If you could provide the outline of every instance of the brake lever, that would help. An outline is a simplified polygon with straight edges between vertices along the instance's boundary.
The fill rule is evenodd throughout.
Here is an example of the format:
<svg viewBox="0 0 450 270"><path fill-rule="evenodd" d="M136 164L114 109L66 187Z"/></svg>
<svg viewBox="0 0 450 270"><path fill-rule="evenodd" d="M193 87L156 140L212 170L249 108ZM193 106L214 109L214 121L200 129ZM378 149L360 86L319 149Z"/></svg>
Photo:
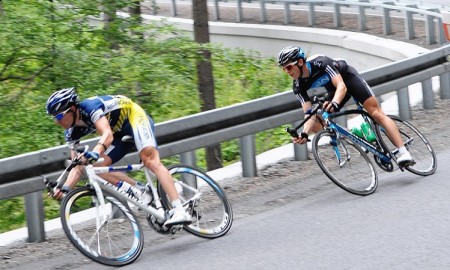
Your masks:
<svg viewBox="0 0 450 270"><path fill-rule="evenodd" d="M56 182L52 182L46 178L47 177L41 175L41 176L46 187L49 194L53 197L54 193L53 189L57 186L57 183Z"/></svg>
<svg viewBox="0 0 450 270"><path fill-rule="evenodd" d="M305 138L306 138L308 142L312 140L308 139L308 134L303 132L301 132L299 136L298 132L294 128L286 127L285 130L287 132L294 138L300 138L298 137Z"/></svg>

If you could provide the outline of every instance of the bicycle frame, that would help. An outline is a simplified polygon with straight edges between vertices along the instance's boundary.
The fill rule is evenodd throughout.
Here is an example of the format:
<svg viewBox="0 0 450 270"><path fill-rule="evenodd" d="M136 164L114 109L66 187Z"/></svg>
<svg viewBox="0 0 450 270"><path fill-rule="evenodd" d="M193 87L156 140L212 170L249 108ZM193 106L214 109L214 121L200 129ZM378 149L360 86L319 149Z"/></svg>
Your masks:
<svg viewBox="0 0 450 270"><path fill-rule="evenodd" d="M102 188L135 205L142 210L155 217L160 221L165 221L168 215L161 203L160 197L152 180L154 175L151 171L142 164L128 164L130 165L118 166L107 166L95 167L92 165L86 165L85 170L90 183L94 188L100 199L100 205L105 205ZM154 206L150 205L145 205L144 202L135 197L130 195L124 191L118 190L117 187L97 175L100 174L111 172L121 171L126 172L139 171L143 169L153 198ZM182 182L178 182L185 189L192 191L195 195L186 202L182 203L185 209L189 206L190 202L195 201L201 196L201 192L194 188Z"/></svg>
<svg viewBox="0 0 450 270"><path fill-rule="evenodd" d="M141 164L129 164L131 165L119 166L109 166L95 167L91 165L87 165L85 169L90 183L93 187L98 196L101 205L105 205L102 188L111 193L116 195L121 198L137 206L137 207L151 215L153 215L159 220L166 220L165 212L161 204L158 193L152 181L152 174L146 167L144 170L147 180L149 186L155 203L155 207L144 205L144 203L137 198L129 195L124 191L118 190L117 187L107 181L99 176L98 174L106 173L116 171L120 171L129 172L141 170L144 166Z"/></svg>
<svg viewBox="0 0 450 270"><path fill-rule="evenodd" d="M327 128L333 130L337 136L343 136L349 138L353 142L362 147L376 156L383 162L390 163L392 159L392 157L383 153L376 149L376 147L367 141L349 132L344 128L338 124L331 120L331 118L343 115L351 114L353 113L362 114L364 121L369 122L368 118L370 118L369 114L364 110L362 105L354 98L353 98L356 105L357 109L340 112L330 113L322 110L322 106L324 98L319 98L315 97L315 100L319 101L319 104L314 108L309 116L303 120L300 124L293 128L286 128L286 131L293 137L300 137L296 130L302 127L314 114L320 113L327 125ZM333 138L334 148L336 152L336 156L340 159L340 154L336 144L336 138ZM307 139L307 134L301 133L302 137L306 136ZM377 137L377 143L379 144L378 139ZM395 150L394 152L391 154L395 154Z"/></svg>
<svg viewBox="0 0 450 270"><path fill-rule="evenodd" d="M364 148L368 151L380 158L382 161L387 163L391 161L391 157L386 155L375 148L372 144L361 138L349 132L344 128L338 124L332 121L330 118L331 117L349 114L357 112L358 114L362 111L364 118L368 117L364 115L365 112L360 109L356 110L351 110L340 113L331 114L325 111L321 113L323 118L327 124L329 129L334 130L338 137L341 135L350 139L351 141ZM336 152L336 155L340 158L339 150L338 150L337 146L333 146ZM336 145L336 138L332 138L334 145Z"/></svg>

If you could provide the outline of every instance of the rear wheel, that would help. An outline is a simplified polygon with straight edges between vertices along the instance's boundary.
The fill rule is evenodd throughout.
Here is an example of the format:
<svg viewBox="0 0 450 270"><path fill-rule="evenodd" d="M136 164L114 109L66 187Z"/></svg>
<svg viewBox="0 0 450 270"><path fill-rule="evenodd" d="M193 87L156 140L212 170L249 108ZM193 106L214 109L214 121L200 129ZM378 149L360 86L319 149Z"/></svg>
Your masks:
<svg viewBox="0 0 450 270"><path fill-rule="evenodd" d="M405 146L409 151L415 162L415 165L404 167L409 171L415 174L424 176L433 174L437 168L437 162L436 155L431 145L425 137L418 129L408 122L402 120L396 116L388 116L394 121L398 128ZM384 128L380 125L376 123L376 132L382 146L394 155L398 148L395 146L387 135Z"/></svg>
<svg viewBox="0 0 450 270"><path fill-rule="evenodd" d="M121 202L103 189L106 205L100 205L97 195L90 185L73 190L66 195L61 203L60 214L63 229L69 239L76 248L86 256L95 261L102 264L114 266L121 266L129 264L135 261L142 252L144 241L142 230L138 221L127 205Z"/></svg>
<svg viewBox="0 0 450 270"><path fill-rule="evenodd" d="M374 192L378 185L378 178L374 167L370 159L364 151L357 145L348 139L344 137L337 138L337 135L332 131L326 130L322 130L314 136L312 143L312 151L316 161L324 173L337 185L348 192L358 195L368 195Z"/></svg>
<svg viewBox="0 0 450 270"><path fill-rule="evenodd" d="M224 191L219 184L205 173L198 169L188 165L175 165L167 167L172 177L182 203L189 211L193 218L193 222L183 227L186 231L197 236L207 238L215 238L223 236L230 230L233 219L233 214L231 205ZM172 208L168 197L164 191L160 183L158 181L158 190L162 203L166 209Z"/></svg>

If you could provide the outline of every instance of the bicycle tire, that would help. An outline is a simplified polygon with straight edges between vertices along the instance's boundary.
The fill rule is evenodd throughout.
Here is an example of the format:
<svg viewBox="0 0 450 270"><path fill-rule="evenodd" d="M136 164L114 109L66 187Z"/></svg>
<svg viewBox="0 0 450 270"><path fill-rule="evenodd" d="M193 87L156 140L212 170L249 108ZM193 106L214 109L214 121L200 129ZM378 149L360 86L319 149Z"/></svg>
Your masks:
<svg viewBox="0 0 450 270"><path fill-rule="evenodd" d="M193 222L183 226L183 229L194 235L205 238L217 238L226 234L231 228L233 220L233 214L231 205L224 191L219 184L204 172L199 169L192 166L181 164L169 166L168 169L173 179L182 203L184 204L195 195L200 195L190 190L189 187L196 188L197 192L201 192L200 197L193 202L189 207L189 211L193 218ZM160 183L158 181L157 189L163 205L167 210L172 208L169 199Z"/></svg>
<svg viewBox="0 0 450 270"><path fill-rule="evenodd" d="M378 188L378 176L373 164L368 156L361 148L346 137L337 138L336 133L327 129L317 132L312 142L312 151L315 159L318 165L328 178L341 188L350 193L363 196L371 194ZM346 157L344 161L338 157L338 153L342 157ZM337 155L336 149L339 150Z"/></svg>
<svg viewBox="0 0 450 270"><path fill-rule="evenodd" d="M129 207L103 189L104 197L107 204L103 207L96 207L99 205L97 195L91 186L85 186L74 190L68 193L61 202L60 214L62 226L65 233L73 245L83 254L92 260L105 265L114 266L123 266L134 262L140 255L142 251L144 243L144 237L142 229L136 217ZM106 210L107 220L99 227L102 210Z"/></svg>
<svg viewBox="0 0 450 270"><path fill-rule="evenodd" d="M400 132L403 141L416 163L412 166L405 167L406 170L418 175L425 176L433 174L437 168L437 160L435 152L425 136L415 127L410 123L401 119L398 116L388 115L396 124ZM392 142L386 134L383 127L377 123L375 123L375 129L381 145L383 147L391 153L397 149L397 148Z"/></svg>

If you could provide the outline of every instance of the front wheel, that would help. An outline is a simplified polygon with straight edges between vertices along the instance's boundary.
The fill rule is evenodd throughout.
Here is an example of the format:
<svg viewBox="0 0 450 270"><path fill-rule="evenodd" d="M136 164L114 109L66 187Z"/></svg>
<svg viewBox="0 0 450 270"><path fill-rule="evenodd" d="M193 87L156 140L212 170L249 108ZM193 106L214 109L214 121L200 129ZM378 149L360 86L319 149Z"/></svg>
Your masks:
<svg viewBox="0 0 450 270"><path fill-rule="evenodd" d="M198 169L188 165L171 165L168 169L172 177L182 203L188 210L193 218L193 223L184 226L184 229L190 233L203 238L215 238L223 236L230 230L233 219L233 214L231 205L224 191L219 184L205 173ZM171 205L168 197L159 182L157 188L163 205L166 209L170 209Z"/></svg>
<svg viewBox="0 0 450 270"><path fill-rule="evenodd" d="M402 139L405 146L408 150L416 163L414 165L405 167L409 171L415 174L425 176L433 174L437 168L437 162L436 155L431 145L422 133L410 123L402 120L399 117L388 115L394 121L398 128ZM382 146L390 152L395 154L397 148L387 135L384 128L380 125L376 123L376 132Z"/></svg>
<svg viewBox="0 0 450 270"><path fill-rule="evenodd" d="M378 178L374 167L371 161L367 155L362 149L347 138L343 137L338 138L334 132L329 130L320 130L314 137L312 144L312 151L317 163L324 173L337 185L343 189L353 194L360 195L368 195L373 193L378 186Z"/></svg>
<svg viewBox="0 0 450 270"><path fill-rule="evenodd" d="M103 189L104 194L105 204L101 206L95 190L89 186L85 186L74 190L68 193L61 202L60 215L63 229L69 239L76 248L87 257L99 263L112 266L121 266L129 264L133 262L138 258L142 251L144 242L142 230L138 221L127 205L124 204Z"/></svg>

